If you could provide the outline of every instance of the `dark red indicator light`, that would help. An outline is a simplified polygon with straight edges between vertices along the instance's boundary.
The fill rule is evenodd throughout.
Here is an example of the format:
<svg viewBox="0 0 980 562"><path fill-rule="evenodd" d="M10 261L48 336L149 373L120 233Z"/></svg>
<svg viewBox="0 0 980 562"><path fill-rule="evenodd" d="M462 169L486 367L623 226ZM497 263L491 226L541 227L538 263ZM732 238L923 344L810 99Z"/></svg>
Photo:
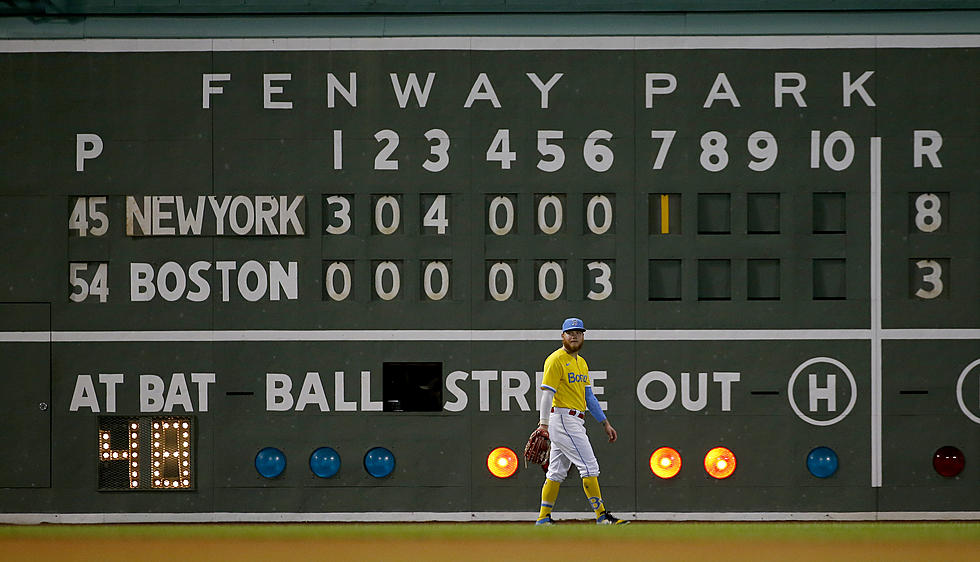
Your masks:
<svg viewBox="0 0 980 562"><path fill-rule="evenodd" d="M965 468L965 458L962 452L957 448L953 446L943 446L936 451L933 457L933 466L937 473L945 477L953 477L958 475Z"/></svg>

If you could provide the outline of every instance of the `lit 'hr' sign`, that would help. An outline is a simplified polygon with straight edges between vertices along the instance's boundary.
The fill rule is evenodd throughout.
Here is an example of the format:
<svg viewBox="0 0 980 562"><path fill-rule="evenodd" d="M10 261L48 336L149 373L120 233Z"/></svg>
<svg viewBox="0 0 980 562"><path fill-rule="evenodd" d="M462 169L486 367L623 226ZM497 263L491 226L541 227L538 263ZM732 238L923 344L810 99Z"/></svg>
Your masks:
<svg viewBox="0 0 980 562"><path fill-rule="evenodd" d="M98 446L99 474L98 485L100 490L167 490L194 489L193 464L193 417L147 417L100 416L98 420Z"/></svg>

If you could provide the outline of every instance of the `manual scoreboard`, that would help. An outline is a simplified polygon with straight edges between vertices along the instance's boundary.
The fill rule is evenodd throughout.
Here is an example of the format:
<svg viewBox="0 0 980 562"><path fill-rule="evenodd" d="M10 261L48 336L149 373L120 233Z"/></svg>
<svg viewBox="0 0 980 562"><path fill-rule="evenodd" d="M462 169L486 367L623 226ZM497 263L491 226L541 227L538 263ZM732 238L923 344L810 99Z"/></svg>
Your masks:
<svg viewBox="0 0 980 562"><path fill-rule="evenodd" d="M515 458L534 425L543 361L558 346L561 320L576 315L588 326L585 349L597 395L621 438L615 445L593 433L607 503L613 510L659 518L678 514L980 512L980 172L976 160L980 139L978 44L975 36L470 38L0 42L0 218L0 344L6 364L0 400L9 418L0 494L6 514L53 513L329 513L333 512L522 513L535 511L542 474ZM583 512L570 493L562 509Z"/></svg>

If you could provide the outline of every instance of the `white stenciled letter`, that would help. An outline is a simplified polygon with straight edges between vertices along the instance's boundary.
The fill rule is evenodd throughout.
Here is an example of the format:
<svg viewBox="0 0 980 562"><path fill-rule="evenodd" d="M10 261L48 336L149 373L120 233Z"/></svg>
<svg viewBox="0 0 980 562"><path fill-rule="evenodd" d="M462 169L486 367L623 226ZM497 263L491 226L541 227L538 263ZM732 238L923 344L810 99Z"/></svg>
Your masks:
<svg viewBox="0 0 980 562"><path fill-rule="evenodd" d="M669 94L675 91L677 85L677 81L674 75L666 73L645 73L645 107L648 109L653 108L654 99L654 95L661 95ZM656 86L656 82L666 82L665 86Z"/></svg>
<svg viewBox="0 0 980 562"><path fill-rule="evenodd" d="M371 398L371 371L361 371L361 411L382 411L382 402L373 400Z"/></svg>
<svg viewBox="0 0 980 562"><path fill-rule="evenodd" d="M490 381L496 381L498 377L498 372L494 370L474 370L472 373L472 379L479 382L479 407L480 411L489 411L490 398L489 385Z"/></svg>
<svg viewBox="0 0 980 562"><path fill-rule="evenodd" d="M106 389L106 412L110 413L116 411L116 385L124 382L124 374L117 373L115 374L99 374L99 382L105 385Z"/></svg>
<svg viewBox="0 0 980 562"><path fill-rule="evenodd" d="M446 389L455 399L451 402L447 401L444 405L444 410L452 412L459 412L466 408L468 401L467 393L458 386L460 382L465 381L469 376L468 372L460 371L454 371L446 377Z"/></svg>
<svg viewBox="0 0 980 562"><path fill-rule="evenodd" d="M682 405L689 411L700 411L707 405L707 372L702 372L698 373L698 394L696 399L692 399L691 394L690 372L681 372Z"/></svg>
<svg viewBox="0 0 980 562"><path fill-rule="evenodd" d="M540 107L546 110L549 106L549 95L550 89L562 78L563 73L554 73L547 83L543 83L537 75L536 73L526 73L527 76L540 92L541 96Z"/></svg>
<svg viewBox="0 0 980 562"><path fill-rule="evenodd" d="M208 411L208 403L209 391L208 386L216 381L216 377L215 373L191 373L191 379L192 383L197 385L198 389L198 412L204 412Z"/></svg>
<svg viewBox="0 0 980 562"><path fill-rule="evenodd" d="M349 72L349 86L345 88L332 72L327 74L327 108L335 108L335 92L339 92L351 107L356 107L357 85L357 74L354 72Z"/></svg>
<svg viewBox="0 0 980 562"><path fill-rule="evenodd" d="M153 283L154 273L152 266L148 263L132 262L130 266L131 296L131 302L146 302L152 300L156 294L156 290Z"/></svg>
<svg viewBox="0 0 980 562"><path fill-rule="evenodd" d="M186 412L194 412L190 396L189 390L186 383L186 379L183 373L173 373L164 406L164 412L172 412L175 405L179 405Z"/></svg>
<svg viewBox="0 0 980 562"><path fill-rule="evenodd" d="M915 130L913 134L914 139L913 154L914 160L913 164L915 168L921 168L923 165L923 155L927 158L932 167L937 168L942 168L938 153L943 143L942 135L937 131L933 130Z"/></svg>
<svg viewBox="0 0 980 562"><path fill-rule="evenodd" d="M322 413L329 411L329 407L325 393L318 372L308 372L304 380L303 384L296 401L295 410L300 411L304 410L307 405L317 405Z"/></svg>
<svg viewBox="0 0 980 562"><path fill-rule="evenodd" d="M344 371L337 371L334 373L335 391L335 407L336 411L357 411L357 406L356 402L345 400L345 388Z"/></svg>
<svg viewBox="0 0 980 562"><path fill-rule="evenodd" d="M70 405L70 411L77 411L81 408L88 408L93 412L100 413L100 408L97 396L91 375L83 374L77 376L72 398Z"/></svg>
<svg viewBox="0 0 980 562"><path fill-rule="evenodd" d="M291 101L272 101L272 94L279 94L283 93L283 86L272 86L272 81L291 81L291 73L273 73L271 74L263 74L264 87L263 90L263 107L266 109L292 109L293 105Z"/></svg>
<svg viewBox="0 0 980 562"><path fill-rule="evenodd" d="M853 93L857 92L865 104L870 107L876 107L875 103L863 86L864 82L875 73L869 70L864 72L855 82L851 82L851 72L843 72L843 107L851 107L851 97Z"/></svg>
<svg viewBox="0 0 980 562"><path fill-rule="evenodd" d="M836 411L836 374L827 374L827 383L825 387L818 387L818 374L812 373L808 375L809 407L810 411L814 412L818 411L818 402L826 399L828 411L832 412Z"/></svg>
<svg viewBox="0 0 980 562"><path fill-rule="evenodd" d="M740 103L725 73L718 73L715 81L703 105L704 108L710 108L715 100L727 100L731 103L733 107L740 107Z"/></svg>
<svg viewBox="0 0 980 562"><path fill-rule="evenodd" d="M501 372L501 411L510 411L510 405L511 399L517 400L517 404L521 411L531 411L525 394L530 390L530 378L526 372L520 371L507 371L505 370ZM517 383L513 386L512 381Z"/></svg>
<svg viewBox="0 0 980 562"><path fill-rule="evenodd" d="M158 412L163 409L165 402L163 393L165 388L165 385L162 378L156 375L140 375L139 380L140 412Z"/></svg>
<svg viewBox="0 0 980 562"><path fill-rule="evenodd" d="M211 86L212 82L231 81L231 73L210 74L206 73L202 75L203 77L203 94L202 107L205 109L211 109L210 99L212 94L223 94L223 86Z"/></svg>
<svg viewBox="0 0 980 562"><path fill-rule="evenodd" d="M740 372L713 372L713 382L720 383L721 385L721 411L731 411L731 384L740 381Z"/></svg>
<svg viewBox="0 0 980 562"><path fill-rule="evenodd" d="M409 74L404 87L400 85L399 79L397 73L390 73L390 78L395 95L400 108L405 109L409 100L410 94L413 94L419 107L423 108L426 106L432 84L436 75L434 72L428 72L424 87L420 85L417 75L414 72Z"/></svg>
<svg viewBox="0 0 980 562"><path fill-rule="evenodd" d="M475 100L489 100L492 104L494 108L500 108L501 105L490 81L486 73L480 73L474 82L463 108L470 108Z"/></svg>
<svg viewBox="0 0 980 562"><path fill-rule="evenodd" d="M270 300L275 301L281 300L280 293L284 294L287 300L296 300L298 297L298 270L297 261L288 262L285 269L279 261L269 261L270 293Z"/></svg>
<svg viewBox="0 0 980 562"><path fill-rule="evenodd" d="M801 94L806 87L806 79L803 74L795 72L776 72L774 75L774 103L776 108L781 108L783 105L783 96L788 93L792 95L797 103L798 107L808 107ZM795 84L787 84L788 81L795 81Z"/></svg>
<svg viewBox="0 0 980 562"><path fill-rule="evenodd" d="M287 374L267 373L266 378L266 411L287 411L291 409L294 401L291 394L292 380Z"/></svg>
<svg viewBox="0 0 980 562"><path fill-rule="evenodd" d="M101 155L104 147L103 141L98 134L90 133L80 133L76 135L76 171L80 172L84 171L84 161L90 159L94 159Z"/></svg>
<svg viewBox="0 0 980 562"><path fill-rule="evenodd" d="M638 400L645 408L656 411L665 409L671 405L676 396L676 385L666 372L660 371L651 371L642 376L637 385L636 392ZM647 393L647 387L654 382L659 382L664 386L665 392L664 397L659 400L652 400Z"/></svg>

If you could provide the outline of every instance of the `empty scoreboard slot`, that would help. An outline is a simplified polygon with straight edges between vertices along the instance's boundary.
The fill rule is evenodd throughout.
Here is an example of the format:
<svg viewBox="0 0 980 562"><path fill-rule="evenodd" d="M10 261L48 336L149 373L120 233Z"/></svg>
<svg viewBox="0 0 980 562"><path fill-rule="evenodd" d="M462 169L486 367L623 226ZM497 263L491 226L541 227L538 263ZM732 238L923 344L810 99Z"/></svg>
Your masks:
<svg viewBox="0 0 980 562"><path fill-rule="evenodd" d="M837 234L846 233L846 193L813 193L813 234Z"/></svg>
<svg viewBox="0 0 980 562"><path fill-rule="evenodd" d="M816 259L812 260L813 272L813 300L846 300L846 261L842 259L832 258L830 259Z"/></svg>
<svg viewBox="0 0 980 562"><path fill-rule="evenodd" d="M442 387L442 362L384 362L383 367L382 396L383 402L383 412L437 412L443 410Z"/></svg>
<svg viewBox="0 0 980 562"><path fill-rule="evenodd" d="M656 259L649 261L649 300L681 300L682 263L680 259Z"/></svg>
<svg viewBox="0 0 980 562"><path fill-rule="evenodd" d="M748 193L746 203L746 225L748 234L780 234L780 193Z"/></svg>
<svg viewBox="0 0 980 562"><path fill-rule="evenodd" d="M780 259L748 259L746 263L747 287L747 300L780 300Z"/></svg>
<svg viewBox="0 0 980 562"><path fill-rule="evenodd" d="M727 193L699 193L698 198L698 234L731 234L731 195Z"/></svg>
<svg viewBox="0 0 980 562"><path fill-rule="evenodd" d="M698 300L731 300L731 261L727 259L699 259L698 264Z"/></svg>

